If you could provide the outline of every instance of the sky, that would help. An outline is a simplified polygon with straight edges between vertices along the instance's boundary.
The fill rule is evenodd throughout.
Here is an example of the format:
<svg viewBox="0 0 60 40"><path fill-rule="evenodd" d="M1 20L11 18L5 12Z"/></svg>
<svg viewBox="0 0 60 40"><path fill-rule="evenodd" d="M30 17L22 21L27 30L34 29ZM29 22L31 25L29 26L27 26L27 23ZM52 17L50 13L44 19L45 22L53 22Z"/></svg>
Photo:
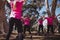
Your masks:
<svg viewBox="0 0 60 40"><path fill-rule="evenodd" d="M41 10L40 9L40 13L41 15L43 11L46 11L46 6L43 6ZM60 14L60 7L58 9L57 7L55 13L56 15ZM52 2L52 0L48 0L49 6ZM59 1L58 2L59 4ZM50 6L50 8L51 8L51 7Z"/></svg>
<svg viewBox="0 0 60 40"><path fill-rule="evenodd" d="M43 6L39 12L41 16L42 14L43 13L41 12L46 11L46 6ZM60 14L60 7L58 9L57 7L55 13L56 15ZM48 0L49 6L52 2L52 0ZM28 0L27 3L28 4L30 4L32 0ZM57 2L59 3L60 0ZM51 7L50 8L51 10Z"/></svg>

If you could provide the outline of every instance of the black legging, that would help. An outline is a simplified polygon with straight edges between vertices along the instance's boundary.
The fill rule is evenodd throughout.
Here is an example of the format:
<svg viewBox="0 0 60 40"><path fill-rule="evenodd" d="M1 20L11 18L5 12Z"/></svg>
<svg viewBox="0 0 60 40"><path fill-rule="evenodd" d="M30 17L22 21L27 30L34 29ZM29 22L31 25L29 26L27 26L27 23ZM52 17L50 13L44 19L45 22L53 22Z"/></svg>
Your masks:
<svg viewBox="0 0 60 40"><path fill-rule="evenodd" d="M27 28L29 32L29 34L31 34L31 30L29 29L31 29L30 25L24 25L24 35L26 31Z"/></svg>
<svg viewBox="0 0 60 40"><path fill-rule="evenodd" d="M9 21L9 30L6 37L6 40L9 40L9 38L13 30L13 29L14 23L16 28L17 26L17 29L18 33L22 33L23 29L22 28L22 24L21 20L13 18L10 18Z"/></svg>
<svg viewBox="0 0 60 40"><path fill-rule="evenodd" d="M39 25L38 32L39 34L42 29L42 34L43 32L43 25Z"/></svg>
<svg viewBox="0 0 60 40"><path fill-rule="evenodd" d="M58 28L59 34L60 32L60 22Z"/></svg>
<svg viewBox="0 0 60 40"><path fill-rule="evenodd" d="M54 33L54 30L53 25L48 25L47 30L47 32L48 34L51 28L51 32Z"/></svg>

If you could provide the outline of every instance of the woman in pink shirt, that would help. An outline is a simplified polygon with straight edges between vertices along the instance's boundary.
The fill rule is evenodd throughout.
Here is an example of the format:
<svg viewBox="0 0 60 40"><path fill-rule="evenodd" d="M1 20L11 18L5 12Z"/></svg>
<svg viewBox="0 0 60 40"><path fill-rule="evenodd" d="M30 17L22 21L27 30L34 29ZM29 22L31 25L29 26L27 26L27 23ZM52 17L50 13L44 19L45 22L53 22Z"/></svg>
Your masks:
<svg viewBox="0 0 60 40"><path fill-rule="evenodd" d="M9 30L6 37L6 40L9 40L9 38L13 30L14 23L16 28L17 28L18 33L18 37L21 37L17 39L19 40L23 40L22 33L23 29L22 31L22 20L21 22L22 12L23 5L25 2L25 0L7 0L9 3L11 7L11 12L9 22Z"/></svg>
<svg viewBox="0 0 60 40"><path fill-rule="evenodd" d="M38 21L39 26L38 30L38 34L40 34L41 29L43 34L43 18L41 17Z"/></svg>
<svg viewBox="0 0 60 40"><path fill-rule="evenodd" d="M31 34L30 27L31 29L30 23L31 19L30 19L29 15L26 15L24 18L24 23L23 21L24 27L24 35L26 31L28 28L29 34Z"/></svg>
<svg viewBox="0 0 60 40"><path fill-rule="evenodd" d="M52 34L53 32L54 34L53 22L53 21L55 17L53 16L51 16L47 18L48 23L47 32L48 34L51 29Z"/></svg>

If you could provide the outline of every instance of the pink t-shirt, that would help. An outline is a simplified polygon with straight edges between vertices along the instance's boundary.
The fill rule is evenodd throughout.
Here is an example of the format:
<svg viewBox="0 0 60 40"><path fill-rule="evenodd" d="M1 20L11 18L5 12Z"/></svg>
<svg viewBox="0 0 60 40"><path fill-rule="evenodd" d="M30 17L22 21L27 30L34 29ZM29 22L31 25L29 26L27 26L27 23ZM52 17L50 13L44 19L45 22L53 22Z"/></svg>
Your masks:
<svg viewBox="0 0 60 40"><path fill-rule="evenodd" d="M20 19L21 19L22 13L23 1L21 2L16 2L16 7L17 7L15 11L16 11L16 15L15 18Z"/></svg>
<svg viewBox="0 0 60 40"><path fill-rule="evenodd" d="M24 19L24 25L30 25L30 17L29 19L28 17Z"/></svg>
<svg viewBox="0 0 60 40"><path fill-rule="evenodd" d="M43 20L38 19L40 20L38 20L39 25L42 25L43 24Z"/></svg>
<svg viewBox="0 0 60 40"><path fill-rule="evenodd" d="M13 10L13 2L10 2L11 8L11 12L10 17L16 18L17 19L21 19L22 13L23 1L19 2L16 2L16 10Z"/></svg>
<svg viewBox="0 0 60 40"><path fill-rule="evenodd" d="M53 25L53 23L54 17L49 17L47 18L48 22L48 25Z"/></svg>

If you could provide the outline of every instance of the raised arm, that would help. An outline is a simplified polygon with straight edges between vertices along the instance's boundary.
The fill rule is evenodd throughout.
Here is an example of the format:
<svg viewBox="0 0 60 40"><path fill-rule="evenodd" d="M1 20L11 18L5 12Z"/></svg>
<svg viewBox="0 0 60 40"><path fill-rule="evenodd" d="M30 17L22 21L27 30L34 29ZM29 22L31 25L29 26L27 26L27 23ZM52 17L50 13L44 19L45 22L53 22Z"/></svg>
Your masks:
<svg viewBox="0 0 60 40"><path fill-rule="evenodd" d="M7 0L8 3L10 3L10 0Z"/></svg>
<svg viewBox="0 0 60 40"><path fill-rule="evenodd" d="M27 0L22 0L25 2L22 4L25 4Z"/></svg>

